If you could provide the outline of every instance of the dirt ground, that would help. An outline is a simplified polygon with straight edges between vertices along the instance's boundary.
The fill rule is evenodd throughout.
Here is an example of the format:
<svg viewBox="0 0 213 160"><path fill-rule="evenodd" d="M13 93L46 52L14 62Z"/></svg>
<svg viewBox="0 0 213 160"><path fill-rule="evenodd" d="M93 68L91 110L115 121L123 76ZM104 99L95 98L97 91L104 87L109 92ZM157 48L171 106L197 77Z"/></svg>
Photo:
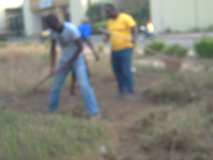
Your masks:
<svg viewBox="0 0 213 160"><path fill-rule="evenodd" d="M105 54L101 55L102 60L98 62L94 62L94 60L90 60L89 62L91 73L91 81L97 96L97 98L103 113L103 122L107 123L110 131L115 137L114 145L115 145L116 159L123 160L136 160L140 158L135 157L135 153L138 152L137 140L134 134L134 125L141 118L141 114L152 108L156 107L158 104L144 97L144 91L148 88L160 82L164 77L170 73L163 71L144 70L139 67L135 74L135 78L136 92L134 97L130 98L121 98L117 96L116 83L114 79L109 61L110 57ZM24 49L16 45L1 49L0 67L1 81L0 87L1 87L0 97L1 101L1 108L13 110L20 112L40 112L46 114L47 112L47 103L50 81L41 86L35 93L23 96L22 93L28 90L39 80L48 73L48 63L47 52L45 48L32 45ZM75 116L77 118L84 118L85 112L84 114L83 104L78 92L77 90L77 95L71 96L69 92L69 83L67 82L62 94L60 108L57 114L63 114ZM113 160L113 157L107 159Z"/></svg>

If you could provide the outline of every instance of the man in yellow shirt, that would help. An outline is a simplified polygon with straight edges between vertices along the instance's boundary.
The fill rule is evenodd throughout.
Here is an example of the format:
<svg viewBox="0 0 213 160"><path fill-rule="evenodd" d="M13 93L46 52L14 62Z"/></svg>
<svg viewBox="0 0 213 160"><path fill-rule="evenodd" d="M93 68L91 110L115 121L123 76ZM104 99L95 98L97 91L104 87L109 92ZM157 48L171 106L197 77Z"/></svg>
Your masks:
<svg viewBox="0 0 213 160"><path fill-rule="evenodd" d="M135 44L136 27L136 23L134 19L129 15L126 13L121 13L113 6L108 6L106 10L107 15L108 19L107 26L108 31L107 40L110 40L112 49L112 57L111 55L112 68L114 72L118 84L119 94L123 96L126 96L133 95L134 91L134 85L133 74L131 70L132 66L132 60L133 48Z"/></svg>

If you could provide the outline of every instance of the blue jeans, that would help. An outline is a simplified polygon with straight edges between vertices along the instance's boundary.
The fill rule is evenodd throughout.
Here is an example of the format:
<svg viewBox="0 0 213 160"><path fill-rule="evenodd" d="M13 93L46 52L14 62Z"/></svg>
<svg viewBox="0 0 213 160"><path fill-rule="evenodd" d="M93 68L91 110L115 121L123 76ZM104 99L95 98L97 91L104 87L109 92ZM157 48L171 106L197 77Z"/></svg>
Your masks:
<svg viewBox="0 0 213 160"><path fill-rule="evenodd" d="M53 84L50 92L49 101L49 107L48 105L49 112L53 112L57 111L59 104L60 100L60 96L63 85L66 78L72 70L75 72L77 80L77 82L79 86L81 95L83 99L85 106L86 110L90 116L96 116L100 111L99 107L96 100L96 97L89 81L89 80L85 63L83 56L80 56L72 66L68 70L60 72L55 76ZM62 66L63 64L59 65Z"/></svg>
<svg viewBox="0 0 213 160"><path fill-rule="evenodd" d="M111 58L112 63L112 67L118 84L119 93L123 95L130 95L134 93L134 85L133 74L131 70L132 66L132 53L133 49L129 48L131 49L126 49L118 51L114 51L112 54L112 60Z"/></svg>

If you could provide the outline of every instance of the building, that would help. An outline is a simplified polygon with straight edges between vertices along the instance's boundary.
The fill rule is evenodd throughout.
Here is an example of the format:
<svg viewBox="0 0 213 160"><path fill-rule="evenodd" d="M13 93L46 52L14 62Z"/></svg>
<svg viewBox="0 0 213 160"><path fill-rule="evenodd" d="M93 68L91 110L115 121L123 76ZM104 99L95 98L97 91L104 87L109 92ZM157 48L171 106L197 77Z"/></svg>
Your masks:
<svg viewBox="0 0 213 160"><path fill-rule="evenodd" d="M22 22L18 22L17 20L19 16L19 19L22 11L21 7L23 3L23 0L14 0L12 1L0 1L0 35L5 35L9 33L11 28L9 27L15 26L16 21L17 23L17 24ZM11 22L12 21L14 22Z"/></svg>
<svg viewBox="0 0 213 160"><path fill-rule="evenodd" d="M54 12L58 13L60 10L60 13L65 12L67 12L69 9L69 5L68 1L64 0L59 0L55 1L51 0L24 0L23 8L24 30L26 36L34 36L39 34L44 28L43 18L47 13Z"/></svg>
<svg viewBox="0 0 213 160"><path fill-rule="evenodd" d="M72 22L78 25L84 17L89 5L93 3L104 2L113 2L113 0L9 0L0 1L0 35L14 34L18 36L23 35L28 36L32 36L39 35L45 27L43 22L43 18L46 14L51 13L55 13L61 17L68 17L69 14Z"/></svg>
<svg viewBox="0 0 213 160"><path fill-rule="evenodd" d="M24 29L23 16L22 7L19 7L15 8L9 8L5 10L5 17L6 27L6 31L7 35L10 34L8 35L20 36L24 35Z"/></svg>
<svg viewBox="0 0 213 160"><path fill-rule="evenodd" d="M213 9L213 1L211 0L150 0L151 2L151 9L150 7L152 19L155 29L156 32L162 32L167 30L176 31L190 31L194 29L204 29L210 27L208 26L213 26L213 14L211 14L211 13Z"/></svg>
<svg viewBox="0 0 213 160"><path fill-rule="evenodd" d="M47 13L53 12L59 15L59 17L65 17L68 15L70 15L72 22L78 25L85 16L85 14L89 5L93 3L100 2L109 1L111 0L24 0L23 9L24 21L24 25L25 35L27 36L31 36L36 35L40 33L44 27L43 18Z"/></svg>

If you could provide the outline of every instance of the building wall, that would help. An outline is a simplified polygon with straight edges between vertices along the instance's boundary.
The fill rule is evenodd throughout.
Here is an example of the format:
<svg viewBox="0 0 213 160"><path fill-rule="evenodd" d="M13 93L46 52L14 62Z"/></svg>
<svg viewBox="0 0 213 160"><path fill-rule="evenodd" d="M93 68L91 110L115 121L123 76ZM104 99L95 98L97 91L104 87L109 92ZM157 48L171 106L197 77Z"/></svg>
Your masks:
<svg viewBox="0 0 213 160"><path fill-rule="evenodd" d="M134 4L133 1L133 0L116 0L116 2L119 8L126 11L130 13L134 13L140 10L144 4L144 0L134 0Z"/></svg>
<svg viewBox="0 0 213 160"><path fill-rule="evenodd" d="M39 14L35 14L32 10L31 5L29 0L24 0L23 8L24 24L25 35L28 36L32 36L37 34L41 32L41 25L42 27L41 20L41 16L40 18Z"/></svg>
<svg viewBox="0 0 213 160"><path fill-rule="evenodd" d="M69 0L70 2L70 13L72 16L71 15L72 19L72 22L77 25L79 25L82 19L85 18L85 15L88 8L89 2L89 0ZM113 0L90 0L91 3L95 3L102 2L100 3L109 2L113 3Z"/></svg>
<svg viewBox="0 0 213 160"><path fill-rule="evenodd" d="M85 17L85 12L86 14L88 4L88 0L70 0L70 11L72 22L77 25L80 24L81 20Z"/></svg>
<svg viewBox="0 0 213 160"><path fill-rule="evenodd" d="M25 32L26 36L31 36L40 33L42 29L41 26L42 26L41 17L41 13L46 11L38 9L38 4L40 0L28 0L24 0L23 11L25 28ZM66 2L68 4L69 12L71 16L72 22L77 25L79 25L82 19L85 18L85 14L87 10L88 6L88 0L62 0L64 1L58 0L54 0L54 8L57 8L57 5L61 5L59 4L62 3ZM101 2L111 2L114 0L91 0L92 3ZM56 11L58 9L51 9ZM30 2L32 1L32 5Z"/></svg>
<svg viewBox="0 0 213 160"><path fill-rule="evenodd" d="M6 16L6 12L5 14L6 9L11 8L9 9L13 8L17 8L21 6L22 2L22 0L0 0L0 34L7 34L7 27Z"/></svg>
<svg viewBox="0 0 213 160"><path fill-rule="evenodd" d="M5 8L4 8L0 6L0 34L4 34L6 29L5 15Z"/></svg>
<svg viewBox="0 0 213 160"><path fill-rule="evenodd" d="M160 32L169 29L177 31L187 31L194 28L205 28L211 25L213 25L213 14L210 14L213 9L213 1L211 0L151 0L151 12L152 20L154 24L156 32Z"/></svg>

